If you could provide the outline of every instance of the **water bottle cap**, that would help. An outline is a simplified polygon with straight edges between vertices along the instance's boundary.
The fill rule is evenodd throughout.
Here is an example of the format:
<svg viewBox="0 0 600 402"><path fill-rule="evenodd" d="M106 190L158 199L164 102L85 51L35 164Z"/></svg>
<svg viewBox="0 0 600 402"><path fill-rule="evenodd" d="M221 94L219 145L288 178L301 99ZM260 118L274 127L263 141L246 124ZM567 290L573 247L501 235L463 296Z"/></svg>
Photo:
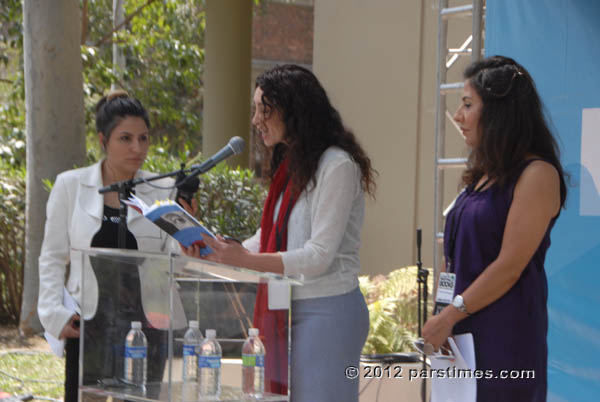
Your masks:
<svg viewBox="0 0 600 402"><path fill-rule="evenodd" d="M189 327L191 328L198 329L199 327L199 322L196 320L190 320L189 323Z"/></svg>
<svg viewBox="0 0 600 402"><path fill-rule="evenodd" d="M215 338L216 336L216 330L214 329L206 329L206 338Z"/></svg>
<svg viewBox="0 0 600 402"><path fill-rule="evenodd" d="M131 328L134 329L141 329L142 327L142 323L139 321L132 321L131 324Z"/></svg>
<svg viewBox="0 0 600 402"><path fill-rule="evenodd" d="M259 329L255 328L250 328L248 332L249 336L258 336L259 334Z"/></svg>

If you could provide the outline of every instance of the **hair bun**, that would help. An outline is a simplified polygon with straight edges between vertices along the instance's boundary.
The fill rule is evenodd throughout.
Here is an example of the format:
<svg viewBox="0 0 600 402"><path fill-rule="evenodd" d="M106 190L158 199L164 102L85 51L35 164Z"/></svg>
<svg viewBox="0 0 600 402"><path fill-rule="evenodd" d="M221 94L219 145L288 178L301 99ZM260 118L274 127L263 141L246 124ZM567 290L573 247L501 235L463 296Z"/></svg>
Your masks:
<svg viewBox="0 0 600 402"><path fill-rule="evenodd" d="M116 98L128 98L129 96L128 92L124 90L120 89L119 90L115 90L110 92L106 97L107 102L109 102Z"/></svg>
<svg viewBox="0 0 600 402"><path fill-rule="evenodd" d="M142 118L149 129L150 125L148 113L139 100L129 95L127 91L120 89L110 92L101 98L96 105L96 128L98 133L103 133L107 139L114 128L123 118L129 116Z"/></svg>

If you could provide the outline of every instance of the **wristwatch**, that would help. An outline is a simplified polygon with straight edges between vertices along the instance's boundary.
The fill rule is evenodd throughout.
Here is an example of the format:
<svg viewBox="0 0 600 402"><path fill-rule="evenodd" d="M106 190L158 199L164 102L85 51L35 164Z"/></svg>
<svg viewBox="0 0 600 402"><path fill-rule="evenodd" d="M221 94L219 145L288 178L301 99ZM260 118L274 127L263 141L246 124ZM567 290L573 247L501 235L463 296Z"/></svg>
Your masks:
<svg viewBox="0 0 600 402"><path fill-rule="evenodd" d="M452 305L460 311L467 314L468 315L470 315L470 313L468 312L466 307L462 296L460 295L456 295L453 300L452 303Z"/></svg>

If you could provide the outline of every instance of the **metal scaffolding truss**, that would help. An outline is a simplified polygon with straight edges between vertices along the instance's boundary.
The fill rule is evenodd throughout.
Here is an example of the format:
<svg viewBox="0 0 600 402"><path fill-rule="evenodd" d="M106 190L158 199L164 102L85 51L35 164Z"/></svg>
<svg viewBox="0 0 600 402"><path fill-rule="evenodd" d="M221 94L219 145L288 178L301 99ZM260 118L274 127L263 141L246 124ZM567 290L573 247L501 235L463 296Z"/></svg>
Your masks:
<svg viewBox="0 0 600 402"><path fill-rule="evenodd" d="M454 168L464 168L466 164L466 158L447 157L445 152L446 126L446 118L460 131L447 108L446 99L447 94L459 94L463 87L463 82L447 82L447 71L456 61L461 56L471 56L472 62L481 59L483 52L484 14L485 0L473 0L471 4L449 7L449 0L439 0L438 17L437 85L435 123L435 167L434 172L435 176L434 205L434 251L433 261L436 278L442 260L443 238L444 170ZM458 48L450 48L448 44L448 23L449 19L458 19L467 23L471 20L471 33Z"/></svg>

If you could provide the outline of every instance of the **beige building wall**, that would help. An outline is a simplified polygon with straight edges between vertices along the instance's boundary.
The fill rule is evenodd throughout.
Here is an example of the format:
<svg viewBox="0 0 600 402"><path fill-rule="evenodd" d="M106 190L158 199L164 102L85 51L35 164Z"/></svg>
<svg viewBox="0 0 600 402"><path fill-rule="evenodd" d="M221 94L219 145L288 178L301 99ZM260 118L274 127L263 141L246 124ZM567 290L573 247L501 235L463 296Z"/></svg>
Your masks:
<svg viewBox="0 0 600 402"><path fill-rule="evenodd" d="M371 158L374 166L379 172L377 198L368 202L361 253L363 274L385 273L399 267L416 264L416 228L423 228L422 258L425 267L431 267L433 258L434 134L437 39L437 12L438 0L376 0L370 1L324 0L315 2L313 69L328 92L333 104L340 112L346 125L353 130ZM466 156L466 151L461 139L448 123L447 157ZM459 172L446 174L446 204L456 194ZM457 33L456 27L449 27L449 37L453 47L458 47L464 38L464 33ZM448 74L458 80L468 59L456 64ZM470 20L459 23L470 30ZM457 102L448 101L453 109Z"/></svg>
<svg viewBox="0 0 600 402"><path fill-rule="evenodd" d="M209 157L225 146L232 137L237 136L242 137L248 144L250 128L250 104L248 92L248 83L251 77L252 2L235 0L207 0L206 5L205 57L204 72L204 96L202 152L205 157ZM248 146L247 144L242 154L229 158L227 162L232 166L248 166Z"/></svg>

